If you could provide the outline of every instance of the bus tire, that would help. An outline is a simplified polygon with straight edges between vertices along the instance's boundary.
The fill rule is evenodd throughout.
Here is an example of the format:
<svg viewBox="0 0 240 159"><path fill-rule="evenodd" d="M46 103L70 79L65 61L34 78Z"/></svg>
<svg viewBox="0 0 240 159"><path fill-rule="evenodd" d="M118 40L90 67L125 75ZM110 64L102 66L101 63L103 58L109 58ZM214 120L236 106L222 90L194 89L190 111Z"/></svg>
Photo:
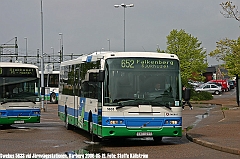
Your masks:
<svg viewBox="0 0 240 159"><path fill-rule="evenodd" d="M93 133L93 122L92 117L92 113L90 110L88 120L88 131L91 137L92 142L97 142L101 141L101 137L100 139L97 135Z"/></svg>
<svg viewBox="0 0 240 159"><path fill-rule="evenodd" d="M68 117L66 113L66 115L65 128L68 130L72 130L73 129L73 125L69 124Z"/></svg>
<svg viewBox="0 0 240 159"><path fill-rule="evenodd" d="M57 104L57 98L55 93L53 93L55 92L51 93L50 98L51 103Z"/></svg>
<svg viewBox="0 0 240 159"><path fill-rule="evenodd" d="M1 126L5 129L9 129L12 128L11 124L5 124Z"/></svg>
<svg viewBox="0 0 240 159"><path fill-rule="evenodd" d="M65 127L67 130L71 130L73 126L70 124L69 125L68 116L67 109L67 105L65 105L65 121L64 119L65 123Z"/></svg>
<svg viewBox="0 0 240 159"><path fill-rule="evenodd" d="M157 137L153 137L153 139L155 143L159 143L162 142L162 138L164 137L159 136Z"/></svg>
<svg viewBox="0 0 240 159"><path fill-rule="evenodd" d="M90 110L88 120L88 132L91 134L93 134L93 130L92 125L93 125L92 118L92 113Z"/></svg>

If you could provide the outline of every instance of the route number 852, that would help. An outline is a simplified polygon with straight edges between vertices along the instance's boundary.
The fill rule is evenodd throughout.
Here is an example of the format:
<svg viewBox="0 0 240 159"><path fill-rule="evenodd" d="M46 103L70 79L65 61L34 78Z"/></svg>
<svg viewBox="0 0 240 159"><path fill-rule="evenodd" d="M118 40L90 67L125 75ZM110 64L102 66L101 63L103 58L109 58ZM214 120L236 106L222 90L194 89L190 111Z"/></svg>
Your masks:
<svg viewBox="0 0 240 159"><path fill-rule="evenodd" d="M124 60L122 60L121 63L121 67L124 68L134 68L134 60L128 59Z"/></svg>

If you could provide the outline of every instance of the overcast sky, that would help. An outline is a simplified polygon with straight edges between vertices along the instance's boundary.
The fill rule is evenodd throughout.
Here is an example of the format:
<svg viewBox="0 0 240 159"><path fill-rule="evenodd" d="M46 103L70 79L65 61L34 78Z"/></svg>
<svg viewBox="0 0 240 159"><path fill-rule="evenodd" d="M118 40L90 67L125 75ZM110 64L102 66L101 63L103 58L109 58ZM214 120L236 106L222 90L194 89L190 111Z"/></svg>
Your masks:
<svg viewBox="0 0 240 159"><path fill-rule="evenodd" d="M217 41L224 38L237 39L240 31L240 23L232 18L227 19L220 14L221 8L220 3L227 0L42 0L43 4L43 30L44 52L50 55L56 53L60 50L60 39L62 37L64 49L64 54L86 54L103 49L109 50L109 38L111 51L124 51L124 10L122 7L114 8L114 5L123 3L128 4L134 4L134 8L125 8L125 29L126 51L156 51L158 45L161 50L166 49L167 36L174 29L178 30L183 29L188 33L197 38L202 43L202 47L207 49L208 53L215 49ZM42 48L41 15L41 0L1 0L0 9L0 44L7 44L14 43L14 37L18 37L19 55L24 55L26 51L26 40L28 53L35 55L37 50ZM208 57L209 65L219 64L216 60ZM240 7L240 0L231 0L234 4ZM58 34L62 32L62 36ZM7 51L11 52L11 50L4 50Z"/></svg>

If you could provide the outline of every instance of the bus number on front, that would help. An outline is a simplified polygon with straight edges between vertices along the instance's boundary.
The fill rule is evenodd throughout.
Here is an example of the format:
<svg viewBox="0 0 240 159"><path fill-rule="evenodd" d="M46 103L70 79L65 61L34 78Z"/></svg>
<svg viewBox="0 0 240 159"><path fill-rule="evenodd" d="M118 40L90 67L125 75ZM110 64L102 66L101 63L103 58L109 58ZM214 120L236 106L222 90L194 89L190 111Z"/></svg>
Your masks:
<svg viewBox="0 0 240 159"><path fill-rule="evenodd" d="M134 60L129 59L125 59L121 61L121 67L124 68L134 68Z"/></svg>
<svg viewBox="0 0 240 159"><path fill-rule="evenodd" d="M110 111L114 111L114 108L110 107L108 107L107 110Z"/></svg>

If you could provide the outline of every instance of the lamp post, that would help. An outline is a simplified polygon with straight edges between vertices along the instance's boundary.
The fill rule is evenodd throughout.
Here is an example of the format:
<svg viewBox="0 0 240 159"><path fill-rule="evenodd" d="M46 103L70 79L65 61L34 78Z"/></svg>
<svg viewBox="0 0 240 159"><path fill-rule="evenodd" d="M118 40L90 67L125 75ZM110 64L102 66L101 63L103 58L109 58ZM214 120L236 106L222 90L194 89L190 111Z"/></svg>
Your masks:
<svg viewBox="0 0 240 159"><path fill-rule="evenodd" d="M27 63L27 55L28 57L27 50L27 37L24 37L24 38L26 41L26 56L24 60L24 63Z"/></svg>
<svg viewBox="0 0 240 159"><path fill-rule="evenodd" d="M206 59L205 60L207 64L208 62L208 58L207 49L205 48L203 48L203 52L204 51L206 55Z"/></svg>
<svg viewBox="0 0 240 159"><path fill-rule="evenodd" d="M42 107L41 110L44 111L45 111L44 104L45 93L44 80L44 59L43 54L44 50L43 52L44 47L44 43L43 28L43 9L42 9L43 7L42 0L41 1L41 44L42 42L41 49L42 47L41 52L41 73L42 71L41 76L41 103Z"/></svg>
<svg viewBox="0 0 240 159"><path fill-rule="evenodd" d="M53 61L53 71L54 69L54 60L55 62L54 56L54 48L52 46L51 49L53 50L52 54L53 52L53 57L52 55L53 59L52 57Z"/></svg>
<svg viewBox="0 0 240 159"><path fill-rule="evenodd" d="M109 52L110 50L110 39L107 39L109 46Z"/></svg>
<svg viewBox="0 0 240 159"><path fill-rule="evenodd" d="M114 5L115 8L119 8L120 6L124 8L124 53L125 51L125 9L128 7L134 7L134 4L131 4L127 5L123 3L119 5Z"/></svg>
<svg viewBox="0 0 240 159"><path fill-rule="evenodd" d="M60 62L64 61L63 60L63 34L61 33L59 33L60 37Z"/></svg>

